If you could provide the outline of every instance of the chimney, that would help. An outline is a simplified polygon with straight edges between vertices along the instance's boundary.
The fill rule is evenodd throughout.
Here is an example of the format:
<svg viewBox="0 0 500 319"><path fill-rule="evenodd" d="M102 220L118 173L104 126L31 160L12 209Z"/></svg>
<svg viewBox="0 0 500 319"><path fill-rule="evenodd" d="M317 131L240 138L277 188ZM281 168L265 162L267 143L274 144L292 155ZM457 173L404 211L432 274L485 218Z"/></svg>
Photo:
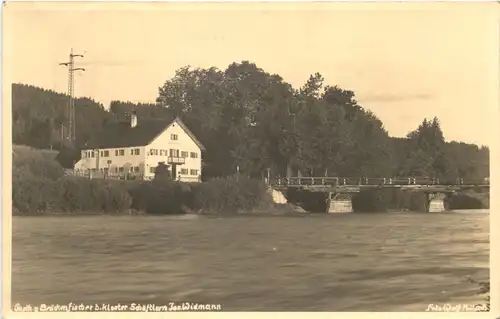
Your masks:
<svg viewBox="0 0 500 319"><path fill-rule="evenodd" d="M130 116L130 127L133 128L137 126L137 115L135 110L133 111L132 112Z"/></svg>

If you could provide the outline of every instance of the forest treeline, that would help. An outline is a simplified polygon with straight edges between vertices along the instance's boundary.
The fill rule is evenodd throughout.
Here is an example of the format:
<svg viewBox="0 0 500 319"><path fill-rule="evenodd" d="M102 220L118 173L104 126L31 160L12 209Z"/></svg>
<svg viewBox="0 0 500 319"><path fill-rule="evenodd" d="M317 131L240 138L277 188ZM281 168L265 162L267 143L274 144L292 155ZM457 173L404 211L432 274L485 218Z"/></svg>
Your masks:
<svg viewBox="0 0 500 319"><path fill-rule="evenodd" d="M425 176L454 181L459 177L465 180L479 181L489 176L489 151L488 147L458 142L446 142L438 119L426 119L405 138L391 138L379 118L357 102L354 92L335 86L326 85L320 73L312 74L302 87L295 89L278 75L268 73L248 61L229 65L225 70L184 67L176 71L176 75L159 87L156 104L135 104L130 102L112 101L107 109L101 104L89 98L75 99L76 117L76 150L83 145L90 135L108 122L122 119L128 111L135 109L139 118L179 116L205 145L203 178L222 177L234 174L238 165L243 175L261 178L269 167L273 175L285 175L288 166L300 169L303 175L356 176L382 177L393 176ZM68 149L61 138L67 109L67 95L23 84L12 84L13 142L38 148Z"/></svg>

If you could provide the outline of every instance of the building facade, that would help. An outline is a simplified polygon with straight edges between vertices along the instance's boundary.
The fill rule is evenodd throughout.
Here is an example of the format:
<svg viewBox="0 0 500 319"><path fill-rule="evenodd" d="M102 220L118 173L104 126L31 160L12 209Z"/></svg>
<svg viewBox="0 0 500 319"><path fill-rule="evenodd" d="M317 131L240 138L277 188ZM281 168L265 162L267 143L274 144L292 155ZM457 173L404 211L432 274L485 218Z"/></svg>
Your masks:
<svg viewBox="0 0 500 319"><path fill-rule="evenodd" d="M139 122L135 114L131 114L128 121L107 125L86 143L81 152L81 159L76 163L74 168L75 174L88 176L97 178L102 177L112 177L132 179L137 178L150 179L154 178L156 166L162 162L167 165L172 178L176 180L188 182L197 182L201 181L202 159L202 152L205 148L194 135L178 117L172 120L158 119Z"/></svg>

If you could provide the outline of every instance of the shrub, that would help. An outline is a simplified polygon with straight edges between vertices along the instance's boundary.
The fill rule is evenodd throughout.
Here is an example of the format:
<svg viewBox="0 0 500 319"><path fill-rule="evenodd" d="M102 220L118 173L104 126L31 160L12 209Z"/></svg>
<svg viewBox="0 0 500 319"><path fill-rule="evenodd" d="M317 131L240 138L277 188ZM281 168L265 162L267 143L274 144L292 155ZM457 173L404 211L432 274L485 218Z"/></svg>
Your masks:
<svg viewBox="0 0 500 319"><path fill-rule="evenodd" d="M164 163L165 162L160 162L156 168L155 171L154 179L157 180L170 180L171 178L170 172L168 170L169 166Z"/></svg>
<svg viewBox="0 0 500 319"><path fill-rule="evenodd" d="M422 192L406 192L399 189L368 189L362 191L354 196L352 202L354 210L364 212L385 212L389 210L401 210L405 209L422 212L426 210L427 200L426 194Z"/></svg>
<svg viewBox="0 0 500 319"><path fill-rule="evenodd" d="M127 189L123 185L104 180L93 180L70 177L65 177L54 181L37 176L23 176L25 177L13 179L13 207L15 212L34 214L41 214L46 212L116 212L128 210L130 208L132 201Z"/></svg>
<svg viewBox="0 0 500 319"><path fill-rule="evenodd" d="M41 156L41 152L31 151L28 155L19 156L14 159L13 176L13 212L18 213L41 214L48 212L116 212L125 211L131 208L153 214L173 214L182 213L187 208L218 212L237 212L243 210L250 210L265 207L272 202L266 186L262 181L240 176L214 179L206 183L192 185L171 180L165 169L159 171L152 182L138 181L121 181L79 178L71 176L64 176L64 169L52 158Z"/></svg>
<svg viewBox="0 0 500 319"><path fill-rule="evenodd" d="M456 195L451 197L450 204L450 209L480 209L485 208L486 204L485 206L482 201L478 198L466 195L467 194L458 194Z"/></svg>
<svg viewBox="0 0 500 319"><path fill-rule="evenodd" d="M385 212L392 206L393 198L392 190L388 189L371 189L369 190L363 190L359 193L354 196L352 200L353 210L357 211L366 212Z"/></svg>
<svg viewBox="0 0 500 319"><path fill-rule="evenodd" d="M141 181L136 183L131 183L128 191L132 199L131 208L140 211L146 211L147 209L148 198L152 191L152 186L150 182Z"/></svg>
<svg viewBox="0 0 500 319"><path fill-rule="evenodd" d="M64 178L57 182L58 190L58 197L61 199L60 204L60 208L64 211L72 212L79 211L84 211L88 209L88 206L93 206L94 198L90 197L91 191L90 184L91 180L84 179L70 178Z"/></svg>
<svg viewBox="0 0 500 319"><path fill-rule="evenodd" d="M52 159L45 157L40 154L33 152L31 153L19 155L13 156L13 176L28 176L32 175L41 177L46 178L51 180L55 180L64 176L64 170L62 166Z"/></svg>
<svg viewBox="0 0 500 319"><path fill-rule="evenodd" d="M63 146L55 158L56 161L64 168L69 168L67 169L73 168L74 164L80 160L81 156L81 154L79 150L69 146Z"/></svg>
<svg viewBox="0 0 500 319"><path fill-rule="evenodd" d="M183 212L183 207L186 203L186 192L190 188L186 189L183 183L174 181L168 179L156 179L150 182L141 182L136 184L129 190L132 200L132 208L137 210L144 211L150 214L177 214Z"/></svg>
<svg viewBox="0 0 500 319"><path fill-rule="evenodd" d="M14 146L12 177L12 203L14 212L35 214L58 208L58 202L56 181L64 176L64 170L53 158L54 152L38 150L27 147Z"/></svg>
<svg viewBox="0 0 500 319"><path fill-rule="evenodd" d="M272 202L266 186L262 181L253 179L241 175L223 178L216 178L197 185L193 188L193 208L214 212L235 213L242 210L250 210L264 207Z"/></svg>
<svg viewBox="0 0 500 319"><path fill-rule="evenodd" d="M106 196L105 199L101 205L102 211L109 212L118 212L125 211L130 209L132 203L132 199L129 193L125 187L119 183L108 183L106 186L105 184L102 193Z"/></svg>
<svg viewBox="0 0 500 319"><path fill-rule="evenodd" d="M15 210L24 213L39 214L57 206L57 197L54 186L55 182L38 176L30 176L32 177L21 179L19 178L13 179L12 198L12 205Z"/></svg>

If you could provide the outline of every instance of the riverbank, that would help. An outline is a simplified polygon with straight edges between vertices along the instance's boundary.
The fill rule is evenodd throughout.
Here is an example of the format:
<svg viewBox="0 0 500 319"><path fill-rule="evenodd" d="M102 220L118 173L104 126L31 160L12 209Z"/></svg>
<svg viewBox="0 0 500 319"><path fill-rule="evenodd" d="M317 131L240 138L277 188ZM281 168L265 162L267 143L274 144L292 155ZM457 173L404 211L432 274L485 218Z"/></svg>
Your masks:
<svg viewBox="0 0 500 319"><path fill-rule="evenodd" d="M13 214L18 216L57 215L169 215L188 214L211 215L250 215L281 215L325 212L325 202L320 193L295 195L299 200L287 194L290 199L288 204L275 204L263 181L249 179L244 176L221 178L198 184L191 184L167 180L139 181L93 180L68 176L64 176L52 180L44 177L27 175L13 178ZM359 193L353 199L354 212L425 211L425 194L419 194L376 192L372 191ZM450 210L463 209L486 209L489 199L481 201L478 197L488 197L488 193L476 193L474 194L462 194L451 197L447 206Z"/></svg>
<svg viewBox="0 0 500 319"><path fill-rule="evenodd" d="M51 180L37 176L27 176L13 180L13 215L100 215L104 214L115 215L142 215L147 214L158 215L197 214L228 214L268 212L280 211L275 206L266 190L266 186L263 182L243 177L230 177L213 180L198 184L191 184L166 180L140 181L120 181L76 178L71 176L64 176L55 180Z"/></svg>
<svg viewBox="0 0 500 319"><path fill-rule="evenodd" d="M54 159L54 152L43 152L39 150L17 147L13 161L13 215L118 215L139 215L202 214L206 215L221 214L228 215L241 214L270 215L305 214L309 212L326 212L325 194L319 193L298 192L292 189L282 198L289 204L276 204L263 181L249 178L242 175L217 178L201 183L187 183L171 181L166 177L159 176L152 181L136 181L88 179L64 175L64 170ZM390 189L363 191L352 199L354 211L361 212L419 211L425 211L426 199L424 193L408 193ZM450 209L478 209L489 208L489 192L475 191L471 190L449 198L447 205Z"/></svg>
<svg viewBox="0 0 500 319"><path fill-rule="evenodd" d="M240 215L271 216L305 215L310 215L311 213L298 206L290 204L273 204L264 209L240 210L235 212L205 211L201 210L195 211L188 207L184 207L177 213L165 214L163 215L178 216L184 216L189 215L196 216L200 215L207 216L229 216ZM122 211L107 212L105 211L54 211L32 212L22 212L14 208L13 212L13 216L23 216L27 217L46 216L55 217L59 216L63 217L72 216L143 216L152 215L143 210L130 209Z"/></svg>
<svg viewBox="0 0 500 319"><path fill-rule="evenodd" d="M54 158L39 150L22 147L17 147L13 158L12 193L13 215L100 215L104 214L115 215L131 215L150 214L154 215L175 214L187 214L199 212L229 213L273 210L274 204L263 181L251 179L244 176L234 176L213 179L202 183L186 183L169 180L168 176L160 174L151 181L137 181L90 179L71 176L65 176L63 169Z"/></svg>
<svg viewBox="0 0 500 319"><path fill-rule="evenodd" d="M406 192L399 189L370 189L354 194L352 201L352 205L354 212L374 213L411 211L416 212L423 212L427 211L426 206L428 200L425 193L421 192ZM284 194L290 204L298 205L310 212L322 213L327 210L327 193L315 192L291 188ZM489 209L489 192L470 190L450 196L445 199L445 206L447 210L468 209Z"/></svg>

